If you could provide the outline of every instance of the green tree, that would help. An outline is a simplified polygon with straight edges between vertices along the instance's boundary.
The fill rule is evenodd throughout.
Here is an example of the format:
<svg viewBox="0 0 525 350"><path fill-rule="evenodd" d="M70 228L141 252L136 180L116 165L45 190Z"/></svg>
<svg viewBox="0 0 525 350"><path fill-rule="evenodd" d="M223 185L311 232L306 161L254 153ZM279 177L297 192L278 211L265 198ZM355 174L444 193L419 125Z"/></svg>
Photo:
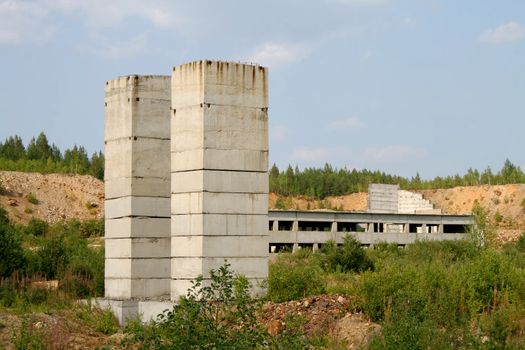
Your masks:
<svg viewBox="0 0 525 350"><path fill-rule="evenodd" d="M0 157L6 159L13 160L17 160L25 158L26 151L21 138L17 135L7 138L4 143L0 148Z"/></svg>
<svg viewBox="0 0 525 350"><path fill-rule="evenodd" d="M11 224L7 215L7 213L4 209L0 207L0 277L9 277L15 271L21 269L25 266L25 258L23 249L18 235L14 228Z"/></svg>

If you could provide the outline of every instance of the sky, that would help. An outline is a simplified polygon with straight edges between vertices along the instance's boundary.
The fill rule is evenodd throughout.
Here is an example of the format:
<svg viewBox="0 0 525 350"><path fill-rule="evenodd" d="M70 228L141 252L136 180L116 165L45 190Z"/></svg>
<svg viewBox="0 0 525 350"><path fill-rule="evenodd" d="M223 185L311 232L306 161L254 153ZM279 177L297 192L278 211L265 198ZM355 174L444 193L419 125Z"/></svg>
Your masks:
<svg viewBox="0 0 525 350"><path fill-rule="evenodd" d="M336 167L378 170L409 177L419 173L422 179L463 173L469 168L500 170L506 158L525 170L525 0L316 0L221 1L129 0L0 0L0 140L16 134L27 142L42 131L62 150L78 145L84 146L90 154L103 149L104 107L104 82L122 75L137 74L169 75L173 66L200 59L214 59L257 63L269 67L269 118L270 162L284 168L289 164L302 168L330 164Z"/></svg>

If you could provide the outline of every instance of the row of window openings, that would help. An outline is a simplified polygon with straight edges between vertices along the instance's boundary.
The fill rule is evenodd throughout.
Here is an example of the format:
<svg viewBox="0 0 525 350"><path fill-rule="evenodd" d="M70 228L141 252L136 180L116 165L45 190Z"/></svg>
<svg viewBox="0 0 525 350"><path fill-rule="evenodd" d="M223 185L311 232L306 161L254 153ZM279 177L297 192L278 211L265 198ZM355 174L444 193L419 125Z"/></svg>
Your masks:
<svg viewBox="0 0 525 350"><path fill-rule="evenodd" d="M288 243L284 243L278 244L280 243L276 244L273 244L269 245L269 253L274 253L293 252L294 250L294 244ZM305 249L313 251L314 249L314 244L310 243L300 243L299 245L298 243L296 249ZM361 246L364 248L369 248L372 247L368 244L362 244ZM321 249L323 245L324 244L318 243L317 245L317 249ZM405 245L401 244L397 244L399 248L405 248ZM340 245L342 244L337 244Z"/></svg>
<svg viewBox="0 0 525 350"><path fill-rule="evenodd" d="M319 231L330 232L332 229L332 222L302 221L298 221L298 231ZM337 232L366 232L368 227L368 223L341 222L337 222ZM404 224L394 224L372 223L373 227L372 232L404 232L405 226ZM435 233L439 232L439 225L408 224L408 232L413 233ZM457 224L443 224L443 233L466 233L466 226ZM279 220L277 223L277 231L293 231L293 221L283 220ZM271 232L274 228L274 220L269 220L269 229Z"/></svg>

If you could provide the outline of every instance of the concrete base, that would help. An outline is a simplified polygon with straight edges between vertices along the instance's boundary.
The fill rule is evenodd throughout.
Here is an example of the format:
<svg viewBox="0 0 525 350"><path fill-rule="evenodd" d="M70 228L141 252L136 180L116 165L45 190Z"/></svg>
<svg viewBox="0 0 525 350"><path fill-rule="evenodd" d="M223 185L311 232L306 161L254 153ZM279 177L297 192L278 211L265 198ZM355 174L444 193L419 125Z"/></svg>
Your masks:
<svg viewBox="0 0 525 350"><path fill-rule="evenodd" d="M102 309L110 309L117 318L121 326L124 325L130 320L138 318L141 322L145 323L158 320L158 316L168 310L174 309L175 303L170 301L136 300L118 300L101 298L97 298L92 301L94 305Z"/></svg>

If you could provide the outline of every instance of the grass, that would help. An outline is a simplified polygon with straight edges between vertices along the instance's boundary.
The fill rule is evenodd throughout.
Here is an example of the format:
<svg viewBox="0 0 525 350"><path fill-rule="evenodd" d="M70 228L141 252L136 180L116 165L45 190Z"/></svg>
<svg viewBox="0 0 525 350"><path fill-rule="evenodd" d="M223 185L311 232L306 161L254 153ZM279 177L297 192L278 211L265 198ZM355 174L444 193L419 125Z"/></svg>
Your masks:
<svg viewBox="0 0 525 350"><path fill-rule="evenodd" d="M32 205L36 205L40 202L39 201L36 197L31 191L26 197L29 203L34 204Z"/></svg>

